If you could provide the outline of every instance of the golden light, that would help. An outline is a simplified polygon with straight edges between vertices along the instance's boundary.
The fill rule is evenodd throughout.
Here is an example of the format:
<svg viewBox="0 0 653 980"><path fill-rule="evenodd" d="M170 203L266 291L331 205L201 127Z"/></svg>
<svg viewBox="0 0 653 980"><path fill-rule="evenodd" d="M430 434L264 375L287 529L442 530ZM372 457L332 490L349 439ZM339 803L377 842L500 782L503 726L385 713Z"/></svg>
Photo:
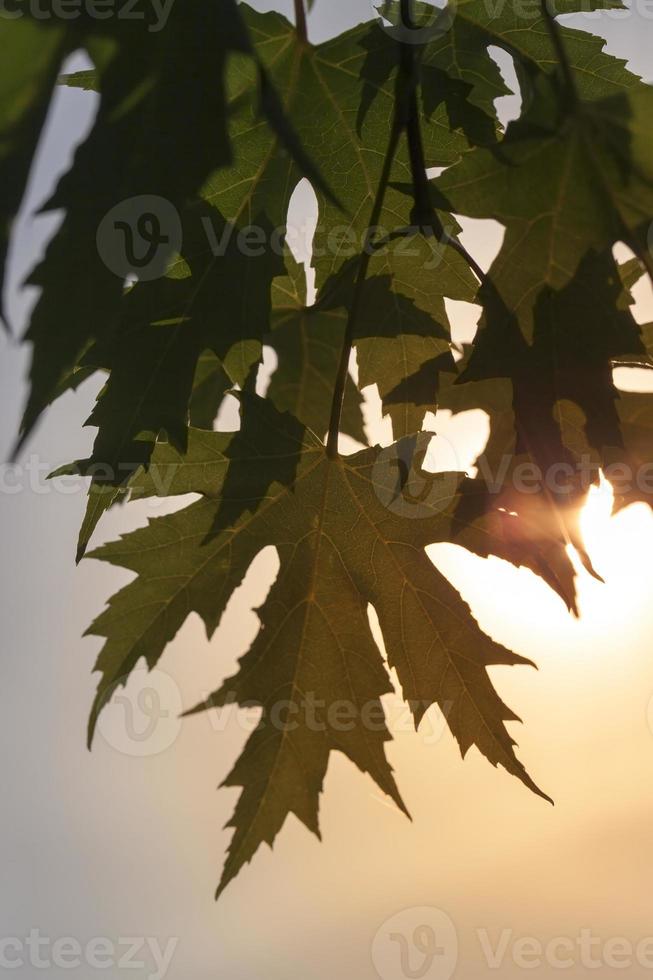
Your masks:
<svg viewBox="0 0 653 980"><path fill-rule="evenodd" d="M601 545L605 543L610 531L610 523L613 516L614 492L611 485L601 472L599 485L591 487L587 501L581 513L580 522L582 536L589 555L596 551L601 551Z"/></svg>

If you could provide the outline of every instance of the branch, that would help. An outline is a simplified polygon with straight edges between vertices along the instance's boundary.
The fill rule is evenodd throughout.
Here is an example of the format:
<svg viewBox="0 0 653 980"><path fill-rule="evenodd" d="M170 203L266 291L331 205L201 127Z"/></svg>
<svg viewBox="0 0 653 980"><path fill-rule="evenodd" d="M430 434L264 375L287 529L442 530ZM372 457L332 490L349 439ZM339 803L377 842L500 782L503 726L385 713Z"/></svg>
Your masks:
<svg viewBox="0 0 653 980"><path fill-rule="evenodd" d="M415 45L403 43L401 47L401 76L405 89L402 93L403 103L401 107L402 125L406 132L407 136L414 195L413 223L419 226L432 226L432 218L436 217L431 203L419 113L418 96L418 63ZM412 0L401 0L401 16L403 25L411 29L414 25Z"/></svg>
<svg viewBox="0 0 653 980"><path fill-rule="evenodd" d="M295 13L296 35L300 42L304 43L308 43L308 37L306 13L304 5L304 0L294 0Z"/></svg>
<svg viewBox="0 0 653 980"><path fill-rule="evenodd" d="M408 86L406 97L405 118L404 123L407 136L413 186L414 205L411 220L420 230L430 232L461 255L478 279L481 285L487 285L488 278L477 262L468 252L459 240L446 232L431 201L430 184L426 170L426 164L417 96L418 88L418 66L414 45L404 44L402 48L402 61L403 73ZM409 27L414 25L412 13L412 0L401 0L401 12L403 23Z"/></svg>

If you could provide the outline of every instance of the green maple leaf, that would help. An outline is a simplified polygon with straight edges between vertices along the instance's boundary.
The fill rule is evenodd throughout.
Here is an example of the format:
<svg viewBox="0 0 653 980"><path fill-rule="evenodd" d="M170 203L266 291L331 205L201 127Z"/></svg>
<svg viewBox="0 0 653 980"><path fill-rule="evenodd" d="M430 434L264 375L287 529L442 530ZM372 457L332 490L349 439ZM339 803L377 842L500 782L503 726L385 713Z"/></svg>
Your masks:
<svg viewBox="0 0 653 980"><path fill-rule="evenodd" d="M86 354L111 370L109 381L89 422L100 427L91 465L102 464L117 473L132 456L136 464L145 461L148 443L142 434L163 431L183 449L188 406L197 359L206 348L217 354L232 382L241 384L258 356L270 323L269 284L284 268L271 243L277 229L284 229L289 198L303 172L293 157L282 149L258 113L258 79L250 58L233 59L229 77L232 97L228 140L234 155L233 167L209 178L202 190L203 203L188 207L183 214L184 244L181 257L163 280L138 284L126 296L117 325L107 341ZM246 18L258 53L272 79L284 93L284 108L293 118L320 119L319 140L308 126L302 141L318 169L330 174L337 194L342 191L349 218L319 186L321 215L316 239L323 235L329 240L323 259L315 258L319 277L326 264L335 274L351 252L352 234L359 252L382 163L374 145L379 132L386 129L394 103L394 78L376 90L360 132L346 105L358 105L362 88L370 83L357 75L370 52L360 44L370 27L355 28L336 43L313 48L297 44L292 26L278 14L259 15L249 11ZM396 191L383 214L389 231L408 224L408 204ZM252 221L266 233L265 255L255 258L243 251L240 235L246 233ZM394 66L397 59L394 44L378 30L376 55ZM473 279L460 261L457 279L466 282L465 299L473 295ZM344 137L334 142L323 138L324 129L336 131L345 120ZM255 282L257 299L242 301L244 281ZM337 174L355 172L360 185L341 186ZM399 255L394 262L399 275L408 281L407 264ZM448 130L440 123L431 127L440 141L447 139ZM454 140L457 150L445 149L443 159L455 159L461 145ZM398 163L398 173L408 176L405 153ZM147 398L143 398L139 377L147 376ZM443 293L431 288L441 309Z"/></svg>
<svg viewBox="0 0 653 980"><path fill-rule="evenodd" d="M187 209L184 216L184 244L181 258L162 281L137 284L126 296L119 325L107 344L95 345L84 360L110 369L109 380L88 423L100 429L91 459L78 465L81 472L111 474L102 481L119 487L136 467L146 462L161 429L180 449L184 449L189 406L200 353L215 353L232 383L242 385L261 352L261 343L271 321L269 291L273 278L282 272L281 260L266 246L262 257L251 258L241 247L239 235L248 231L245 221L257 216L269 242L277 227L283 227L290 194L302 173L292 155L284 154L257 115L253 69L248 59L235 60L231 71L232 107L229 135L235 158L232 169L208 181L202 192L205 205ZM378 382L383 399L388 393L397 436L420 429L425 410L433 407L433 384L426 382L414 397L401 395L402 369L411 376L449 347L442 331L449 329L442 296L472 300L477 282L460 256L452 253L434 263L432 243L415 238L418 259L428 272L423 282L412 282L415 246L407 253L400 243L373 258L372 273L393 275L393 289L383 290L380 304L371 292L366 321L359 331L363 384ZM396 47L379 31L373 32L373 44L367 43L369 27L357 28L338 41L339 58L349 50L345 63L335 58L332 44L311 48L297 44L292 27L280 15L248 13L248 25L267 71L284 93L285 111L308 118L317 114L309 100L317 100L322 127L341 123L342 102L356 104L371 84L362 67L373 57L392 69L396 62ZM363 160L363 199L347 184L345 199L354 216L343 226L343 214L323 192L318 233L332 237L329 222L338 221L346 242L365 232L366 207L382 164L372 148L372 134L386 126L389 108L394 104L394 80L385 79L385 88L375 87L366 105L364 124L350 127L336 145L304 135L305 146L319 168L332 176ZM288 356L294 327L301 329L299 318L293 316L283 332L271 331L272 344L285 342L283 363L272 385L273 396L285 391L281 406L297 411L310 427L324 430L329 410L324 404L301 408L289 393L304 391L311 358L299 364ZM340 238L322 258L337 270L323 289L326 296L335 291L342 295L356 261L346 260ZM81 555L100 516L119 493L93 489L77 552ZM407 226L408 205L400 192L390 191L384 215L390 231ZM339 337L317 375L325 400L334 377L339 349ZM346 402L345 430L359 439L363 436L351 384ZM329 298L307 316L307 323L325 322L336 308ZM438 118L428 129L431 144L447 132ZM390 344L373 341L378 330L393 338L400 361L396 362ZM206 240L207 225L224 254L215 255ZM407 175L405 155L398 160L398 174ZM241 290L245 281L256 284L252 295ZM443 159L450 159L454 150L446 148ZM345 318L345 299L337 316ZM318 275L323 266L317 247Z"/></svg>
<svg viewBox="0 0 653 980"><path fill-rule="evenodd" d="M375 250L363 290L361 307L355 326L354 345L357 355L359 389L375 384L381 398L383 412L391 418L396 439L421 431L425 413L436 409L440 372L455 370L451 350L450 325L443 297L472 302L479 285L461 256L436 240L408 229L401 240ZM326 431L342 337L352 299L357 262L353 260L337 276L327 282L315 306L303 312L301 322L297 318L298 292L302 287L295 284L291 310L280 308L286 344L281 348L276 326L270 341L282 360L272 380L270 395L279 408L291 411L317 433ZM348 382L341 430L360 441L360 400ZM311 331L320 331L319 352L306 342ZM409 273L414 266L423 268L423 275L416 280ZM439 216L453 230L457 228L450 215ZM299 365L297 348L289 344L300 342L304 361ZM276 288L283 294L290 284L280 279ZM301 406L296 398L300 388L304 396ZM278 311L272 321L278 326ZM280 397L282 385L287 397Z"/></svg>
<svg viewBox="0 0 653 980"><path fill-rule="evenodd" d="M420 4L422 19L418 26L425 26L425 46L420 52L424 105L427 115L433 105L446 105L451 128L462 130L472 143L492 143L496 135L497 123L495 100L509 92L488 49L492 46L501 48L513 57L523 97L530 100L534 81L540 73L551 73L557 70L557 61L539 0L528 3L497 2L489 3L484 0L458 0L443 11L432 5ZM622 92L636 85L638 78L626 69L626 62L604 52L606 40L581 30L561 26L560 31L570 60L573 76L582 98L591 100ZM589 5L576 0L556 4L556 15L624 8L620 0L598 0ZM392 26L402 22L399 2L381 4L379 10Z"/></svg>
<svg viewBox="0 0 653 980"><path fill-rule="evenodd" d="M268 395L279 410L289 412L321 438L326 432L329 424L333 391L347 319L346 307L328 302L329 290L328 285L324 291L327 300L306 306L306 276L303 268L287 255L288 276L274 280L272 329L266 340L278 357L278 365L271 379ZM362 413L362 398L352 379L348 377L340 430L359 442L366 443Z"/></svg>
<svg viewBox="0 0 653 980"><path fill-rule="evenodd" d="M488 275L508 308L516 313L526 336L532 337L534 308L538 295L546 286L557 291L570 282L588 251L601 252L624 239L642 256L648 255L647 231L653 218L653 176L649 116L653 102L653 92L643 85L632 92L583 105L560 118L558 101L548 81L541 82L537 97L523 118L511 125L497 150L475 149L437 181L436 202L441 206L475 218L495 218L507 227L503 247Z"/></svg>
<svg viewBox="0 0 653 980"><path fill-rule="evenodd" d="M319 46L294 44L294 28L279 14L266 14L252 29L258 50L277 89L284 93L284 108L290 118L302 120L302 145L321 172L329 176L335 199L316 188L319 207L318 222L314 240L314 264L318 292L363 248L384 161L378 147L386 142L394 118L399 52L396 42L375 24L363 24ZM445 105L434 105L424 122L423 136L427 166L443 166L454 162L469 145L464 133L450 127ZM253 210L260 202L269 215L269 199L283 204L288 199L278 196L281 180L292 192L301 174L287 168L278 175L282 160L267 160ZM389 189L379 223L388 235L410 224L409 209L399 193ZM407 148L402 145L394 161L393 178L399 183L411 180ZM228 216L234 200L242 199L243 183L228 187L213 202ZM246 172L240 174L241 182L248 179Z"/></svg>
<svg viewBox="0 0 653 980"><path fill-rule="evenodd" d="M607 477L615 492L614 510L618 511L633 503L642 502L653 508L653 407L649 393L620 391L617 396L616 407L619 419L621 438L619 446L602 446L601 461Z"/></svg>
<svg viewBox="0 0 653 980"><path fill-rule="evenodd" d="M463 25L475 32L470 35L471 46L479 52L478 36L485 38L485 45L497 45L513 57L523 96L531 96L533 82L539 73L555 73L558 67L556 55L539 0L526 3L489 3L484 0L456 0L453 9L455 15L454 26ZM592 100L619 93L636 86L638 79L625 68L626 62L604 52L605 40L587 32L566 27L559 27L560 33L567 53L575 83L583 99ZM593 0L588 4L579 0L563 0L555 5L556 16L624 8L620 0ZM482 89L488 85L482 74L476 84Z"/></svg>
<svg viewBox="0 0 653 980"><path fill-rule="evenodd" d="M441 407L455 414L479 408L487 414L490 426L489 441L474 464L479 474L463 483L452 529L453 541L482 557L498 557L518 567L528 568L545 581L563 600L570 611L577 615L576 572L567 550L568 544L573 544L591 568L580 534L580 502L577 495L556 500L544 492L517 492L525 483L515 480L524 465L538 463L520 437L515 402L515 382L506 378L472 381L465 384L452 384L453 376L446 373L439 397ZM464 378L467 357L460 378Z"/></svg>
<svg viewBox="0 0 653 980"><path fill-rule="evenodd" d="M45 258L29 279L43 291L31 317L27 339L32 342L31 393L22 424L26 436L60 384L92 340L107 337L115 325L123 293L123 280L107 267L95 242L103 217L120 202L142 194L154 195L179 206L195 193L210 171L229 162L230 154L224 111L226 62L230 52L247 50L248 41L235 4L229 1L221 11L194 1L175 6L168 22L160 32L149 32L146 24L96 24L73 32L97 65L101 104L93 127L45 209L65 209L64 222L47 249ZM198 140L195 154L185 151L190 139Z"/></svg>
<svg viewBox="0 0 653 980"><path fill-rule="evenodd" d="M550 377L550 401L555 400L554 410L565 446L597 471L601 468L614 489L616 509L641 500L653 507L653 497L649 475L653 461L651 446L653 431L649 405L650 396L644 393L620 391L613 380L614 366L650 366L650 326L640 327L633 317L631 287L642 277L640 262L634 261L618 268L611 254L587 257L574 280L558 294L550 294L542 299L538 313L539 325L535 346L539 349L541 370ZM550 361L548 372L544 366L544 360Z"/></svg>
<svg viewBox="0 0 653 980"><path fill-rule="evenodd" d="M501 129L498 119L495 102L499 98L511 94L503 79L497 64L489 54L486 38L478 28L455 15L451 28L428 45L422 59L421 69L422 95L425 114L428 118L440 106L445 107L451 128L461 130L471 144L485 145L495 142Z"/></svg>
<svg viewBox="0 0 653 980"><path fill-rule="evenodd" d="M594 570L581 538L579 517L589 486L598 481L599 467L626 460L634 467L641 464L643 428L633 419L632 436L628 436L630 408L636 413L643 407L617 391L612 378L613 365L620 360L631 360L645 354L641 333L630 311L631 298L625 283L639 275L632 266L619 270L610 253L589 253L573 279L561 291L544 290L535 309L536 327L532 346L526 345L513 319L497 301L488 285L480 292L487 308L476 344L465 364L460 379L468 384L451 385L442 392L441 404L455 412L477 407L488 413L491 428L490 441L478 460L479 478L464 489L457 514L463 526L457 540L478 554L495 554L536 571L561 595L571 610L577 611L573 567L565 548L572 543L590 572ZM540 475L539 490L517 477L527 463L535 464Z"/></svg>
<svg viewBox="0 0 653 980"><path fill-rule="evenodd" d="M436 14L438 24L444 19L443 27L432 35L427 34L428 42L418 47L419 79L425 120L436 134L437 128L444 125L453 133L461 134L470 144L494 142L500 129L494 100L510 93L494 60L488 55L486 37L475 27L452 14ZM362 42L369 52L361 75L368 83L362 93L359 118L364 118L373 97L374 87L386 83L393 70L392 60L378 58L378 35L372 30ZM384 4L385 12L379 11L395 27L400 16L398 3ZM434 12L432 8L424 7L422 12L427 26ZM399 40L402 35L389 34ZM458 144L463 146L458 135Z"/></svg>
<svg viewBox="0 0 653 980"><path fill-rule="evenodd" d="M571 544L592 573L579 526L588 487L576 473L586 459L595 482L601 467L615 488L617 508L642 499L653 507L651 396L617 390L613 368L653 364L653 329L635 324L630 291L645 268L653 272L647 241L653 210L651 91L604 50L603 39L552 23L545 4L460 0L439 16L447 28L418 51L399 46L392 32L367 23L315 47L277 13L260 14L233 0L183 0L160 33L118 20L0 24L8 53L0 73L0 173L6 193L0 215L0 274L62 58L81 48L96 66L64 81L100 93L98 118L45 209L63 209L63 223L30 281L41 289L28 332L34 351L24 436L48 403L100 370L108 377L88 423L98 429L91 457L58 472L81 472L92 479L77 557L110 505L131 498L199 493L201 500L99 549L94 556L135 574L88 631L105 640L95 668L101 675L89 725L90 741L102 708L142 659L153 669L191 612L199 614L210 638L257 555L272 546L279 556L280 573L259 613L260 628L237 673L195 710L257 704L261 719L225 784L242 789L220 892L265 843L272 844L291 812L319 835L319 802L331 753L340 750L405 811L388 759L382 698L393 689L367 615L375 609L387 655L417 724L437 703L464 755L473 747L544 797L518 759L507 723L519 720L501 700L487 673L491 666L528 663L483 634L464 600L426 556L427 545L447 541L533 569L577 612ZM145 194L163 197L179 215L184 242L165 242L165 276L125 287L95 246L99 223L120 200ZM375 384L398 442L343 458L322 441L350 350L357 354L359 388ZM480 408L489 415L490 440L477 461L478 475L426 473L422 468L431 436L418 433L426 412L440 407L454 413ZM318 301L307 307L304 275L283 246L289 201L301 177L311 179L319 202L313 254ZM453 213L499 220L507 227L503 247L487 277L460 244ZM483 319L474 345L456 367L444 298L483 304ZM522 97L523 114L503 135L494 102L508 92L490 50L497 44L513 58ZM560 464L572 470L566 485L520 491L516 474L526 462L545 476ZM340 430L364 442L360 393L347 376ZM241 387L241 427L234 433L212 432L224 396ZM265 343L279 359L265 400L253 395ZM419 179L432 167L449 167L433 186L432 208ZM617 268L611 248L624 240L640 257ZM407 7L388 0L379 9L391 21ZM579 13L581 0L562 0L555 15ZM591 10L619 8L615 0L591 0ZM419 27L429 23L429 5L418 5ZM615 463L636 479L626 488Z"/></svg>
<svg viewBox="0 0 653 980"><path fill-rule="evenodd" d="M220 363L203 394L215 404L233 384L243 385L261 356L263 327L270 320L272 282L284 269L282 258L267 250L260 256L248 257L239 250L235 236L230 235L225 252L217 263L210 251L197 247L197 238L186 235L183 255L171 273L162 280L138 284L125 296L121 326L107 344L95 344L83 357L81 365L107 369L110 375L86 424L99 428L90 458L76 462L74 472L91 477L89 500L78 543L77 556L79 561L101 516L120 496L131 475L141 466L147 465L161 430L182 451L187 444L189 416L197 390L201 360L212 354ZM214 230L226 228L218 214L198 205L192 227L196 229L200 214L213 222ZM215 383L224 384L221 392L215 390ZM251 285L243 292L245 281Z"/></svg>
<svg viewBox="0 0 653 980"><path fill-rule="evenodd" d="M212 430L225 395L234 386L223 366L222 362L212 350L206 350L200 356L197 363L189 405L189 422L192 427Z"/></svg>
<svg viewBox="0 0 653 980"><path fill-rule="evenodd" d="M233 0L214 5L190 0L174 5L169 20L159 31L149 32L147 24L86 27L75 34L78 46L84 45L97 68L91 76L87 71L67 80L70 84L99 90L100 102L96 122L45 209L65 209L65 220L29 281L43 290L32 317L26 338L33 344L30 396L23 421L23 437L29 434L41 412L59 391L61 383L94 341L108 347L124 326L123 279L108 266L96 240L103 218L122 202L145 196L166 201L168 209L179 211L184 229L201 190L210 203L210 180L235 160L232 139L242 135L228 108L228 100L243 103L239 122L254 131L263 153L292 158L300 172L325 189L322 179L301 146L264 68L254 53L239 5ZM176 244L170 235L160 243L159 260L174 259ZM156 304L150 322L155 322Z"/></svg>
<svg viewBox="0 0 653 980"><path fill-rule="evenodd" d="M399 242L375 250L356 323L354 343L357 354L359 388L376 384L385 414L391 416L395 438L420 432L426 411L436 410L439 372L453 370L449 322L443 296L472 301L478 285L462 257L436 241L409 230ZM276 297L272 332L268 340L279 357L279 365L272 379L269 394L279 409L290 411L316 433L322 435L328 426L334 381L352 299L357 262L353 260L336 276L327 282L314 307L303 308L304 285L301 273L290 260L291 277L274 282ZM341 431L363 442L361 399L349 379L346 392ZM411 262L423 267L424 273L416 282L410 275ZM443 219L453 226L452 218L442 215Z"/></svg>
<svg viewBox="0 0 653 980"><path fill-rule="evenodd" d="M138 573L137 579L118 594L88 632L108 638L96 665L102 676L91 719L91 735L100 710L117 685L122 684L142 656L152 668L189 614L196 610L212 635L229 600L259 550L276 545L281 564L279 576L260 612L261 628L238 673L207 701L206 708L236 702L261 705L264 714L226 784L244 787L234 818L235 833L220 889L224 888L263 842L271 843L292 811L314 832L318 829L318 803L330 752L340 749L403 807L382 748L388 736L384 726L366 727L365 711L380 715L379 698L391 689L367 620L368 603L377 611L390 666L394 667L418 725L432 703L439 703L464 755L474 745L495 765L501 765L542 796L518 760L504 722L517 719L496 694L486 671L490 665L527 663L483 635L461 597L425 556L425 546L449 535L449 504L459 479L453 474L426 475L417 465L414 438L385 451L375 447L344 459L328 460L321 442L289 416L277 413L269 402L246 396L241 431L233 435L191 431L188 455L181 457L169 446L157 447L150 474L138 481L139 496L157 491L151 471L166 479L168 493L195 491L205 495L203 500L95 552L93 556ZM343 699L350 706L354 725L345 733L325 723L329 708ZM298 727L291 734L274 723L275 712L283 702ZM302 715L309 694L318 705L319 733Z"/></svg>
<svg viewBox="0 0 653 980"><path fill-rule="evenodd" d="M394 437L398 439L420 431L427 411L436 411L440 372L454 370L451 349L451 329L444 298L473 302L479 284L462 256L432 236L424 236L414 229L391 249L375 254L370 264L370 277L364 286L360 313L356 324L355 337L360 387L376 384L384 411L392 420ZM459 229L450 215L439 213L438 217L448 234L455 235Z"/></svg>
<svg viewBox="0 0 653 980"><path fill-rule="evenodd" d="M4 284L6 260L12 226L24 196L31 167L61 63L71 49L71 42L62 26L47 32L26 17L19 22L3 20L0 24L0 44L4 53L0 70L0 183L3 189L0 211L0 298ZM7 322L0 300L0 316Z"/></svg>

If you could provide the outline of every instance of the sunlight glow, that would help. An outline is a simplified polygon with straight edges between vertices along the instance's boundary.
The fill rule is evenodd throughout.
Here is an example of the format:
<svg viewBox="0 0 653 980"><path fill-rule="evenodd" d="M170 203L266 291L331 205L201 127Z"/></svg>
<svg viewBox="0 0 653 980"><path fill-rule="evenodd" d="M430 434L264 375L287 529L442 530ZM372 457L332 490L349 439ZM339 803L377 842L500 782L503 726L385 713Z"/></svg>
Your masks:
<svg viewBox="0 0 653 980"><path fill-rule="evenodd" d="M611 485L601 472L599 485L591 487L586 505L583 509L580 520L582 536L589 553L600 548L609 533L614 503L614 492Z"/></svg>

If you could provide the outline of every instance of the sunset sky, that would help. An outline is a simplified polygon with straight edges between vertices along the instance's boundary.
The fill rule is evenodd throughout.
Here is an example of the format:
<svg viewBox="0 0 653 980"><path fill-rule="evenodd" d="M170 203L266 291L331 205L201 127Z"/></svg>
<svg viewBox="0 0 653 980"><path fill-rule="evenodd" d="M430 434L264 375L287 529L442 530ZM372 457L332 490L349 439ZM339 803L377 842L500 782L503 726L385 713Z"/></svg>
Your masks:
<svg viewBox="0 0 653 980"><path fill-rule="evenodd" d="M44 484L43 473L88 452L94 431L80 429L100 385L94 379L57 403L21 456L22 490L14 493L15 472L3 471L2 529L3 665L0 751L3 775L0 937L26 937L33 928L50 938L156 937L162 945L178 938L167 978L177 980L405 980L390 933L412 939L431 920L446 951L428 972L420 972L421 953L412 949L414 976L446 980L456 931L460 980L523 977L517 944L522 937L575 950L567 977L585 977L578 946L585 929L601 941L593 948L606 970L605 945L621 937L636 946L653 933L650 896L653 873L653 620L650 561L653 550L653 514L639 504L611 519L609 494L596 490L582 520L588 551L605 585L579 572L580 618L576 620L538 578L495 559L481 560L452 545L433 546L429 555L467 599L481 625L492 637L536 662L539 668L494 668L491 673L504 699L525 722L512 727L523 763L556 803L553 809L472 751L464 762L435 707L418 734L411 730L398 695L386 700L395 740L387 749L413 820L412 824L341 755L332 759L322 805L322 844L291 817L271 852L265 847L216 905L213 898L230 832L224 831L238 794L217 789L244 743L252 718L234 713L175 720L179 709L193 706L230 674L258 628L255 613L274 577L275 554L260 554L210 644L193 615L163 657L156 685L169 717L148 748L124 742L124 704L109 712L90 755L85 748L86 720L96 684L91 672L100 640L80 637L110 595L130 577L91 560L74 567L75 541L86 501L82 487L66 493ZM88 92L59 91L12 256L9 312L18 334L34 296L19 285L54 227L52 218L33 215L93 118L94 98ZM608 37L609 49L649 81L653 76L653 8L641 2L624 14L592 18L584 24ZM27 352L0 338L0 450L7 459L24 402ZM438 417L439 458L470 464L483 443L482 420ZM310 21L311 38L321 40L372 15L369 0L317 0ZM97 542L110 539L163 510L156 502L114 510L97 531ZM466 222L464 242L487 268L500 245L502 229L491 223ZM469 336L479 311L450 303L457 338ZM390 441L373 393L367 407L370 441ZM653 320L653 293L645 284L637 289L637 320ZM487 944L496 949L503 937L505 958L494 971L487 960ZM101 970L106 979L147 976L151 965L141 971ZM535 978L559 975L552 962L525 971ZM647 974L646 967L633 961L620 975L637 979ZM139 677L126 691L138 716ZM291 3L255 3L255 7L290 12ZM301 221L310 195L302 194L294 214ZM515 114L515 99L504 100L505 118ZM54 966L47 977L77 975ZM13 975L33 977L28 966Z"/></svg>

